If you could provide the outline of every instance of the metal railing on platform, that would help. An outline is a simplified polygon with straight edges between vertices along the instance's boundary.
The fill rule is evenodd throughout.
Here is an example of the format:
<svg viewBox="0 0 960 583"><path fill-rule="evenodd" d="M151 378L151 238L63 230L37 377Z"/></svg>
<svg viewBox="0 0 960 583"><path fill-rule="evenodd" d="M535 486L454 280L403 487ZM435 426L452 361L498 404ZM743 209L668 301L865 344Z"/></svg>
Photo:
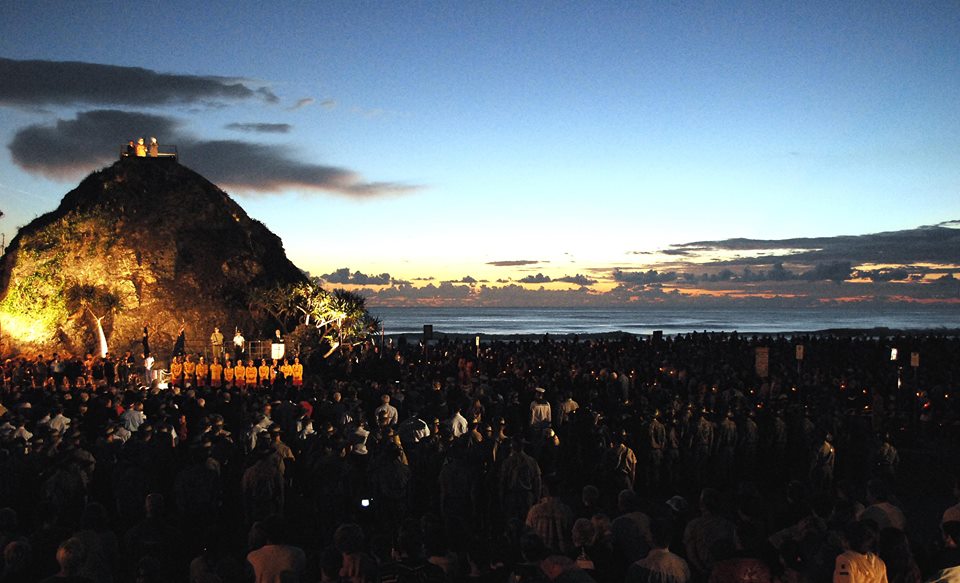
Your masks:
<svg viewBox="0 0 960 583"><path fill-rule="evenodd" d="M218 357L222 360L225 355L235 360L237 352L236 346L228 339L222 347L223 353L219 354L214 353L213 345L209 341L199 340L187 340L184 344L184 353L196 356L204 356L209 363L214 357ZM244 342L242 353L244 358L258 361L264 358L269 360L274 358L273 340L251 340ZM290 347L285 347L285 353ZM164 353L164 357L169 355Z"/></svg>

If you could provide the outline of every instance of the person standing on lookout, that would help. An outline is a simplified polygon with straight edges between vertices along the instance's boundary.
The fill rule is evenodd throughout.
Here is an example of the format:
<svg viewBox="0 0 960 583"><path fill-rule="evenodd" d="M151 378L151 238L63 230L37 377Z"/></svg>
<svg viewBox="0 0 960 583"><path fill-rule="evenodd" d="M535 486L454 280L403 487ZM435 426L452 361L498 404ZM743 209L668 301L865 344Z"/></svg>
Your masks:
<svg viewBox="0 0 960 583"><path fill-rule="evenodd" d="M156 137L151 137L149 147L149 157L157 157L159 154L159 146Z"/></svg>
<svg viewBox="0 0 960 583"><path fill-rule="evenodd" d="M223 346L224 338L218 327L215 327L213 332L210 337L212 348L212 358L218 358L223 356Z"/></svg>
<svg viewBox="0 0 960 583"><path fill-rule="evenodd" d="M138 157L146 157L146 148L143 137L139 139L135 148L137 158Z"/></svg>
<svg viewBox="0 0 960 583"><path fill-rule="evenodd" d="M237 329L233 340L235 352L235 356L238 361L243 358L245 339L239 329Z"/></svg>

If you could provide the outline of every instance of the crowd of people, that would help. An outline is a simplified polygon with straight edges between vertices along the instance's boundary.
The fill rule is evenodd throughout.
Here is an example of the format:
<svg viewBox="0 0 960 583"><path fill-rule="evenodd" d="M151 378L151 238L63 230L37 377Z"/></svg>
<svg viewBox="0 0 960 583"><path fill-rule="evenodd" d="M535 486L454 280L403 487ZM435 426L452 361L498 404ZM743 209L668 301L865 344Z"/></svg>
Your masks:
<svg viewBox="0 0 960 583"><path fill-rule="evenodd" d="M298 357L253 365L192 354L171 363L169 386L148 382L133 356L82 359L23 355L5 360L0 408L0 581L275 581L689 582L960 581L960 505L946 500L960 490L948 477L956 470L960 409L952 389L960 375L960 338L931 335L886 338L831 336L756 337L703 333L670 337L548 338L483 343L457 340L369 342L302 369ZM757 348L763 348L769 362L758 376Z"/></svg>

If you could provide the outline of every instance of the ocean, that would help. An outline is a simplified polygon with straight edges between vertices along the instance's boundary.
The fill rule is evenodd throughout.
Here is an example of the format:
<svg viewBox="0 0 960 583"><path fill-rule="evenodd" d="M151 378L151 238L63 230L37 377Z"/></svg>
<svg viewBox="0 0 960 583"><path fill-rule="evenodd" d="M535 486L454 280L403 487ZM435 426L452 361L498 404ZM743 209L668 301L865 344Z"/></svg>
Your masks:
<svg viewBox="0 0 960 583"><path fill-rule="evenodd" d="M657 329L669 335L699 331L737 331L743 333L781 333L817 331L835 329L857 329L884 328L910 330L960 329L960 306L944 307L920 306L832 306L816 308L721 308L677 309L642 307L591 308L540 308L370 307L370 314L381 319L385 335L423 333L423 325L432 325L435 333L484 335L543 334L583 334L617 332L648 335Z"/></svg>

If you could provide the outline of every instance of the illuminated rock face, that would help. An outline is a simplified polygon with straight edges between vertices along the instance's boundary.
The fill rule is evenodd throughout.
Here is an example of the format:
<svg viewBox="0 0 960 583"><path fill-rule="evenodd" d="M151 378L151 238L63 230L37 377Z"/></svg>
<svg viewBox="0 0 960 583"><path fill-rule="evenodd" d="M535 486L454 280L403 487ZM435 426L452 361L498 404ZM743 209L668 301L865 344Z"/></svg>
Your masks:
<svg viewBox="0 0 960 583"><path fill-rule="evenodd" d="M217 325L228 339L238 325L249 339L263 325L249 311L247 297L253 289L305 279L302 273L287 259L280 240L261 223L252 219L223 191L194 172L170 159L128 158L91 175L65 196L57 209L38 218L18 232L0 262L0 323L4 350L59 350L79 354L93 351L97 344L94 314L101 320L113 354L129 350L139 354L143 325L150 325L152 346L167 353L183 320L188 340L206 340Z"/></svg>

